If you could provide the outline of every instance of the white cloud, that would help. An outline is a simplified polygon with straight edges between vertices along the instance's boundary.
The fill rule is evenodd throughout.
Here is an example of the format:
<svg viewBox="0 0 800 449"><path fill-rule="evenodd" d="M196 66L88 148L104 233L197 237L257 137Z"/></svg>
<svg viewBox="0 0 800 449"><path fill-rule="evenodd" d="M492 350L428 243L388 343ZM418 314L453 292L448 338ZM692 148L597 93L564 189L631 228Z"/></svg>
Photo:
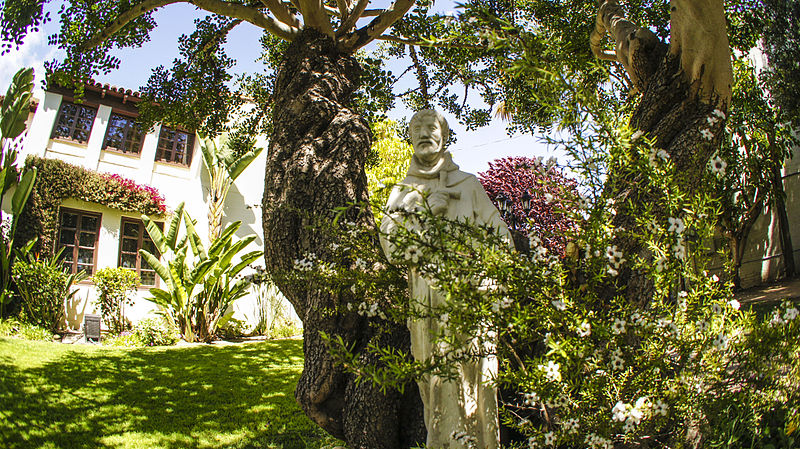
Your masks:
<svg viewBox="0 0 800 449"><path fill-rule="evenodd" d="M57 52L56 48L48 47L44 31L41 30L26 36L24 43L18 50L15 49L8 53L2 56L3 63L0 67L0 95L4 95L14 75L20 69L24 67L34 67L35 79L35 91L41 90L41 81L44 74L44 62L54 58Z"/></svg>

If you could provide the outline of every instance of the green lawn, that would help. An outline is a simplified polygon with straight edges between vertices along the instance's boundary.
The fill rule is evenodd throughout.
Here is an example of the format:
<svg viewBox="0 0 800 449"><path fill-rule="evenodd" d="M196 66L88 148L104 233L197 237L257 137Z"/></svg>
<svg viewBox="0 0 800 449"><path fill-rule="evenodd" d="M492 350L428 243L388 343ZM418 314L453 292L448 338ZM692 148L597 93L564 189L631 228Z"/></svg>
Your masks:
<svg viewBox="0 0 800 449"><path fill-rule="evenodd" d="M0 447L5 448L288 448L318 448L333 441L316 428L294 402L293 391L302 367L302 344L298 339L224 346L200 346L176 348L115 349L86 345L71 345L0 338Z"/></svg>

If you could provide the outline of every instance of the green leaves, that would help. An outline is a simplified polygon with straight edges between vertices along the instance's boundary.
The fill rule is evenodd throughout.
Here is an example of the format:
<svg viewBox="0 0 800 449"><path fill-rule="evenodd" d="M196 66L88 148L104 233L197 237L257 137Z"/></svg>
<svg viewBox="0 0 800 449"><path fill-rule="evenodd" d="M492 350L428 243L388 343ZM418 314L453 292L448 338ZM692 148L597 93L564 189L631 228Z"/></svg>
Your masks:
<svg viewBox="0 0 800 449"><path fill-rule="evenodd" d="M190 216L181 202L169 223L166 235L148 217L143 217L149 234L158 249L169 260L162 262L155 255L140 249L140 254L164 282L164 289L151 288L152 300L164 309L166 315L173 317L185 339L192 342L196 338L207 341L213 338L217 326L231 304L245 293L251 282L234 279L247 266L263 255L262 251L254 251L244 254L234 266L233 261L255 238L254 234L234 243L233 237L242 222L235 222L226 227L218 238L211 242L207 253ZM178 239L181 222L184 218L185 237Z"/></svg>
<svg viewBox="0 0 800 449"><path fill-rule="evenodd" d="M25 122L28 118L33 85L33 68L23 68L16 73L8 90L2 104L2 110L0 110L0 132L3 139L15 139L25 130Z"/></svg>
<svg viewBox="0 0 800 449"><path fill-rule="evenodd" d="M25 171L16 189L12 198L12 214L16 216L22 213L22 211L32 191L36 177L37 172L35 168Z"/></svg>

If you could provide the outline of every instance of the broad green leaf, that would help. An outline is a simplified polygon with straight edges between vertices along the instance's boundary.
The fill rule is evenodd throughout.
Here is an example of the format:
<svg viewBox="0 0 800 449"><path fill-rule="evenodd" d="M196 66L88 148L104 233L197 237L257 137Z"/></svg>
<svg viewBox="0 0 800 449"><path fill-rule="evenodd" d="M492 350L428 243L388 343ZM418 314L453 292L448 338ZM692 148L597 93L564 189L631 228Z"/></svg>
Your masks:
<svg viewBox="0 0 800 449"><path fill-rule="evenodd" d="M20 215L33 189L37 173L37 169L34 167L33 169L25 171L16 189L12 198L12 213L16 216Z"/></svg>
<svg viewBox="0 0 800 449"><path fill-rule="evenodd" d="M153 302L162 307L169 309L173 306L172 301L172 296L167 292L161 289L157 288L151 288L149 291L153 297L149 299Z"/></svg>
<svg viewBox="0 0 800 449"><path fill-rule="evenodd" d="M218 255L230 241L233 234L238 230L241 225L241 221L237 221L232 223L228 226L221 232L219 237L212 243L209 249L209 257L213 257L210 255Z"/></svg>
<svg viewBox="0 0 800 449"><path fill-rule="evenodd" d="M141 217L145 225L145 227L151 239L161 254L165 254L170 249L166 245L163 233L161 229L155 222L145 215L142 215Z"/></svg>
<svg viewBox="0 0 800 449"><path fill-rule="evenodd" d="M202 283L207 274L213 269L216 264L216 260L209 259L203 261L199 264L192 270L191 277L191 281L195 284Z"/></svg>
<svg viewBox="0 0 800 449"><path fill-rule="evenodd" d="M259 156L263 149L264 148L253 148L250 152L246 153L230 164L227 169L231 180L236 180L247 167Z"/></svg>
<svg viewBox="0 0 800 449"><path fill-rule="evenodd" d="M207 257L201 239L194 226L194 224L191 218L188 214L188 212L184 211L185 217L185 225L187 232L187 237L192 249L193 254L200 256L201 259L206 259Z"/></svg>
<svg viewBox="0 0 800 449"><path fill-rule="evenodd" d="M165 236L165 245L175 251L176 246L176 242L179 230L181 220L183 217L184 206L184 202L181 202L176 208L173 216L170 221L167 233Z"/></svg>
<svg viewBox="0 0 800 449"><path fill-rule="evenodd" d="M228 273L229 276L234 277L240 273L244 268L258 259L263 256L263 251L253 251L242 256L241 261L236 265L229 270Z"/></svg>
<svg viewBox="0 0 800 449"><path fill-rule="evenodd" d="M173 280L170 274L170 270L162 264L158 258L144 249L140 249L139 252L140 254L145 260L156 272L161 279L166 283L168 288L173 288L174 284Z"/></svg>

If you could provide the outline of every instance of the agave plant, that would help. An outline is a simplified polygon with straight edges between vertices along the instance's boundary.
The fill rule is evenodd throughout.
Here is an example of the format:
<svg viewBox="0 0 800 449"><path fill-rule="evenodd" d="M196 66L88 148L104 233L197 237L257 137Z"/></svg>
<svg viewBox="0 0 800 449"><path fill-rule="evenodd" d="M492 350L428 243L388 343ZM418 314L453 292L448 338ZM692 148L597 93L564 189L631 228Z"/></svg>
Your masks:
<svg viewBox="0 0 800 449"><path fill-rule="evenodd" d="M160 306L164 314L174 321L187 341L209 341L213 338L217 328L229 319L232 303L245 294L250 282L244 278L236 279L240 272L249 264L261 257L263 251L253 251L239 255L255 238L254 234L234 242L233 236L242 224L239 220L226 227L217 238L212 240L207 252L183 203L177 207L164 233L157 224L144 215L143 217L147 230L157 249L167 260L164 264L155 255L140 249L141 254L163 281L165 288L150 288L151 300ZM184 236L177 238L182 220L186 231Z"/></svg>

